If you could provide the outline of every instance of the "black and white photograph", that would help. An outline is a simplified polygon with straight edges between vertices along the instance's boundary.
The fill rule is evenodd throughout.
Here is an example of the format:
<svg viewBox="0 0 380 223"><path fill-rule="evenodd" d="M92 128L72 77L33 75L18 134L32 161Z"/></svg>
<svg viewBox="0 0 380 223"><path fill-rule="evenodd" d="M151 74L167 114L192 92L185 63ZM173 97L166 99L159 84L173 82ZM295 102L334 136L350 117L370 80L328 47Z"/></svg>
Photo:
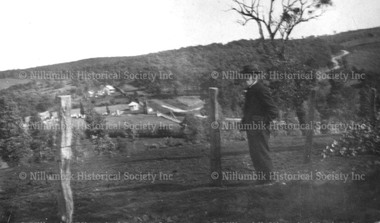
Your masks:
<svg viewBox="0 0 380 223"><path fill-rule="evenodd" d="M0 223L272 223L380 223L380 1L376 0L132 0L12 0L0 0Z"/></svg>

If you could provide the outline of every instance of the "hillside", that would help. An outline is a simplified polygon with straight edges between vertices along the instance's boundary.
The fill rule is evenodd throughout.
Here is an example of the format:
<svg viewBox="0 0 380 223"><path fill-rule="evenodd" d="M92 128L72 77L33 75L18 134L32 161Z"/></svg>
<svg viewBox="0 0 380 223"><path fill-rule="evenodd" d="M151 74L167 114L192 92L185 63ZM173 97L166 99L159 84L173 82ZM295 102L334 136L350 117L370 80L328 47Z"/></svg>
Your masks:
<svg viewBox="0 0 380 223"><path fill-rule="evenodd" d="M274 52L269 52L265 50L258 40L240 40L224 44L216 43L204 46L194 46L144 55L127 57L116 57L94 58L65 63L43 66L21 70L0 71L0 78L11 78L18 77L19 71L51 71L60 72L64 71L79 72L125 72L134 73L165 72L172 72L176 78L184 85L189 85L198 84L194 77L204 74L208 74L215 70L239 70L242 66L253 63L258 65L262 69L268 69L276 63L276 56ZM304 39L290 40L287 45L286 52L287 59L309 65L314 68L324 67L329 65L330 55L336 53L339 49L344 48L350 51L357 51L360 56L350 55L352 63L356 58L377 58L377 49L380 42L380 28L367 29L345 32L333 35L314 37L309 37ZM362 53L366 50L367 54ZM373 50L376 52L367 52Z"/></svg>
<svg viewBox="0 0 380 223"><path fill-rule="evenodd" d="M374 28L357 30L344 32L333 35L320 36L319 38L338 44L341 44L346 47L350 47L350 43L361 40L366 39L376 38L380 37L380 27L376 27Z"/></svg>
<svg viewBox="0 0 380 223"><path fill-rule="evenodd" d="M269 69L276 61L276 57L275 53L266 51L258 40L241 40L223 44L216 43L205 46L196 46L139 56L125 57L95 58L82 60L74 62L58 64L27 69L22 71L32 71L68 71L77 72L81 71L92 72L129 72L133 73L166 72L172 72L177 80L183 85L189 85L198 84L194 77L205 74L209 75L213 70L239 70L245 65L255 63L262 69ZM326 41L319 39L306 39L304 40L293 40L289 41L286 51L287 57L292 60L315 67L321 67L329 65L330 57L334 48ZM0 77L16 77L21 70L0 71Z"/></svg>
<svg viewBox="0 0 380 223"><path fill-rule="evenodd" d="M61 80L43 80L33 81L26 85L9 87L6 91L1 91L0 94L13 99L19 104L24 116L28 116L36 110L40 112L50 108L53 104L55 95L66 94L71 94L76 105L85 97L88 90L96 88L103 84L110 84L120 87L127 85L145 89L146 95L171 97L181 95L192 95L202 89L207 89L213 71L240 71L244 65L253 65L264 71L272 70L281 68L281 62L270 41L263 44L258 40L240 40L224 44L215 43L210 45L189 47L145 55L129 57L96 58L67 63L38 67L22 70L12 70L0 72L0 78L18 78L20 74L27 74L26 79L31 79L32 72L41 73L69 73L73 74L80 73L87 73L104 74L117 73L121 75L119 79L113 79ZM331 55L337 52L340 47L320 38L310 39L291 40L286 44L285 55L287 61L309 69L314 69L331 66ZM233 80L223 81L223 86L218 86L221 90L219 97L221 106L234 113L241 110L237 100L229 100L237 97L239 93L238 87L227 86L231 84L234 85ZM171 78L166 80L137 79L131 80L127 75L132 74L171 74ZM97 105L114 104L109 98L102 103L99 98ZM277 47L282 43L276 42ZM133 95L133 91L128 94ZM117 103L127 103L127 101Z"/></svg>
<svg viewBox="0 0 380 223"><path fill-rule="evenodd" d="M205 46L196 46L138 56L126 57L93 58L72 62L32 68L23 70L12 70L0 72L0 78L18 78L20 72L28 73L35 72L77 72L112 73L116 72L120 74L133 73L144 73L148 74L171 73L173 78L165 81L119 79L115 80L111 79L88 80L78 81L65 81L57 80L34 81L24 84L26 80L6 79L8 84L4 88L9 87L6 91L2 90L1 94L12 98L22 106L23 115L27 116L35 110L40 111L48 109L53 102L53 96L60 94L72 94L76 107L85 95L87 90L91 89L106 83L121 87L126 86L144 88L152 96L167 92L166 98L190 89L196 92L205 87L210 78L211 71L240 71L242 67L248 64L255 65L261 70L270 70L281 69L281 64L276 53L268 41L264 45L257 40L241 40L224 44L215 43ZM369 71L379 71L380 39L380 28L352 31L329 36L311 37L303 39L291 40L286 44L285 56L288 61L306 70L332 66L331 57L342 49L347 49L351 53L344 58L347 68L363 69ZM231 83L225 81L218 86L221 90L219 99L223 107L237 111L239 107L238 100L228 100L235 97L238 92L238 88ZM96 101L99 106L111 105L115 102L110 102L110 98ZM128 100L114 99L119 103L127 103ZM23 86L9 86L23 83Z"/></svg>
<svg viewBox="0 0 380 223"><path fill-rule="evenodd" d="M14 85L20 84L24 84L29 82L29 80L25 80L10 78L5 78L0 81L0 90L6 89Z"/></svg>
<svg viewBox="0 0 380 223"><path fill-rule="evenodd" d="M377 62L380 61L380 29L378 26L377 28L367 29L345 32L330 36L325 36L321 38L330 42L334 44L339 44L347 50L351 52L345 59L349 69L363 70L373 72L378 72L380 69L380 64Z"/></svg>

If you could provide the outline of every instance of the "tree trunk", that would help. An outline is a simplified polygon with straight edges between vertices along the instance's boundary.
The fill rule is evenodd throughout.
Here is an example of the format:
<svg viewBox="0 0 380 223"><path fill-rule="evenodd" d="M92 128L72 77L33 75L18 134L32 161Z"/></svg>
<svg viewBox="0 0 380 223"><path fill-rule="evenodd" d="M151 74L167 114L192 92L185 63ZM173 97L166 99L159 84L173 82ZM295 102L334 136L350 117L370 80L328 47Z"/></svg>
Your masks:
<svg viewBox="0 0 380 223"><path fill-rule="evenodd" d="M296 107L296 114L300 125L306 123L306 113L302 105L302 102L301 104L297 104ZM302 128L301 130L303 137L305 134L305 132Z"/></svg>
<svg viewBox="0 0 380 223"><path fill-rule="evenodd" d="M258 25L259 29L260 39L263 40L265 39L263 31L262 25L260 21L256 21Z"/></svg>

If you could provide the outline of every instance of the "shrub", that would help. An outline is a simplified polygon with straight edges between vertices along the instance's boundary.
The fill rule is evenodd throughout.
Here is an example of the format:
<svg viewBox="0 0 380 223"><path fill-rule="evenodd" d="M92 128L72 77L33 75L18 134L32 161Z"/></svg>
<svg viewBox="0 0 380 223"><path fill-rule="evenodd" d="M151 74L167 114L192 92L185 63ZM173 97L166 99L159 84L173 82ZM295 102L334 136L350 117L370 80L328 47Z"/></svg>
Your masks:
<svg viewBox="0 0 380 223"><path fill-rule="evenodd" d="M33 152L34 156L34 161L39 162L49 160L54 160L55 155L54 152L54 137L55 131L51 131L54 129L47 129L48 126L44 125L40 118L37 114L34 114L30 119L29 130L29 134L32 138L30 142L30 148Z"/></svg>
<svg viewBox="0 0 380 223"><path fill-rule="evenodd" d="M20 115L17 104L5 98L0 98L0 153L1 157L4 161L19 162L23 162L27 160L31 157L32 153L30 149L30 138L26 132L25 129L20 127L22 123Z"/></svg>
<svg viewBox="0 0 380 223"><path fill-rule="evenodd" d="M106 126L106 122L105 117L104 117L95 111L93 107L90 104L86 110L86 116L85 121L88 128L86 128L85 133L88 139L89 138L100 138L104 137L107 133L105 128Z"/></svg>
<svg viewBox="0 0 380 223"><path fill-rule="evenodd" d="M186 115L184 119L181 124L182 128L182 131L186 142L198 143L199 142L204 140L206 136L206 129L204 125L199 118L195 117L196 116L189 114L191 115Z"/></svg>
<svg viewBox="0 0 380 223"><path fill-rule="evenodd" d="M97 138L93 140L95 145L95 151L97 154L98 155L110 155L110 156L114 155L116 148L116 146L108 136L106 136L102 138Z"/></svg>
<svg viewBox="0 0 380 223"><path fill-rule="evenodd" d="M105 118L95 111L93 107L90 104L86 110L86 116L85 120L86 124L88 127L85 131L86 137L91 139L95 146L95 152L99 155L108 155L112 156L114 153L116 149L116 145L114 144L109 136L107 131L105 127L106 127L106 122Z"/></svg>
<svg viewBox="0 0 380 223"><path fill-rule="evenodd" d="M380 155L380 121L379 116L375 122L365 121L363 124L350 129L345 133L342 136L339 140L334 140L334 142L323 150L322 155L324 158L328 156L355 156L358 154L371 154Z"/></svg>
<svg viewBox="0 0 380 223"><path fill-rule="evenodd" d="M124 139L118 136L116 140L116 146L118 151L121 152L127 151L128 147L127 149L127 144L126 139Z"/></svg>
<svg viewBox="0 0 380 223"><path fill-rule="evenodd" d="M159 137L170 137L172 135L170 129L165 127L160 126L157 131L158 138Z"/></svg>

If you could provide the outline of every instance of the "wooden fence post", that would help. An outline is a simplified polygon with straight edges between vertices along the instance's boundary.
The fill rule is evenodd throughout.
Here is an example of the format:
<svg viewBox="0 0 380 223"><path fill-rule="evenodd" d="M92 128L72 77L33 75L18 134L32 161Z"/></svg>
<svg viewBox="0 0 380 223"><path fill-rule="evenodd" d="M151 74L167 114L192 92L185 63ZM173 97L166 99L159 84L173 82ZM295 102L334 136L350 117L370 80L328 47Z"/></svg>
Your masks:
<svg viewBox="0 0 380 223"><path fill-rule="evenodd" d="M221 141L220 130L219 115L217 99L218 92L218 88L209 88L210 108L210 124L211 122L210 131L210 150L211 148L210 155L211 174L212 184L215 186L221 186L222 179L221 166Z"/></svg>
<svg viewBox="0 0 380 223"><path fill-rule="evenodd" d="M58 147L59 145L58 154L58 165L60 176L59 186L58 191L58 205L59 217L62 222L68 223L72 223L73 207L74 209L73 201L72 192L70 184L71 172L70 167L70 163L72 155L71 145L72 137L71 112L71 95L66 95L64 96L59 96L59 124Z"/></svg>
<svg viewBox="0 0 380 223"><path fill-rule="evenodd" d="M310 128L307 129L306 134L306 140L304 154L304 163L310 163L311 161L311 152L313 149L313 145L314 125L314 117L316 98L316 90L314 89L312 89L309 98L309 103L308 119L308 124L311 124Z"/></svg>

